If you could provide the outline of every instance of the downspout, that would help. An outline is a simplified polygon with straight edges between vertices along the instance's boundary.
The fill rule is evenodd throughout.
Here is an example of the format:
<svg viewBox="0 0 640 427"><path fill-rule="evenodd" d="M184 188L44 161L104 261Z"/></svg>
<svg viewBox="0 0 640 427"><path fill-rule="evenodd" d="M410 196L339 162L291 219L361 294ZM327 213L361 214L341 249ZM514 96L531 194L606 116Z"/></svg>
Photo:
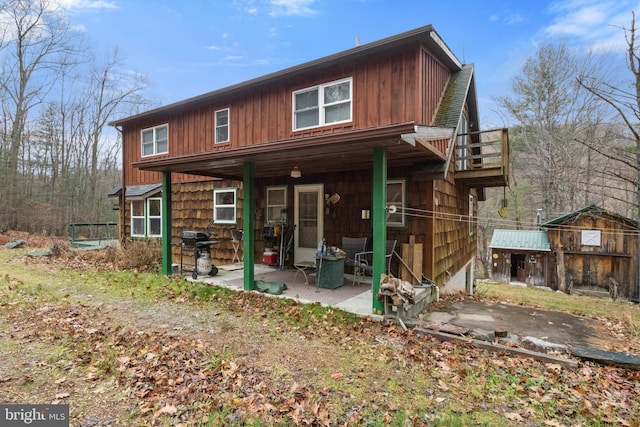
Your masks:
<svg viewBox="0 0 640 427"><path fill-rule="evenodd" d="M121 244L124 244L125 238L125 221L126 219L125 214L126 188L125 181L126 170L125 163L125 146L124 135L120 127L113 125L114 129L120 134L122 142L122 165L121 163L122 171L122 179L121 196L119 200L119 214L120 218L119 223L119 239Z"/></svg>
<svg viewBox="0 0 640 427"><path fill-rule="evenodd" d="M162 177L162 205L161 209L162 213L162 274L169 275L173 273L172 256L172 230L171 226L172 222L172 188L171 171L164 171Z"/></svg>

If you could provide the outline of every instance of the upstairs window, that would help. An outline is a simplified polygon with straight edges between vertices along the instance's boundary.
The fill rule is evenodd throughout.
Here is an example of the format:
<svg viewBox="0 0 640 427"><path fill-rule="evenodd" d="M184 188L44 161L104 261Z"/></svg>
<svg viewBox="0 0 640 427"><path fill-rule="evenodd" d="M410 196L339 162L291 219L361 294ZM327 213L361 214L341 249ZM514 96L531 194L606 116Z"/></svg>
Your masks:
<svg viewBox="0 0 640 427"><path fill-rule="evenodd" d="M142 156L148 156L167 153L168 151L168 125L163 125L142 130Z"/></svg>
<svg viewBox="0 0 640 427"><path fill-rule="evenodd" d="M215 143L221 143L229 141L229 109L224 109L215 112Z"/></svg>
<svg viewBox="0 0 640 427"><path fill-rule="evenodd" d="M344 122L348 122L352 120L352 78L341 80L293 92L293 129L298 130L315 127Z"/></svg>
<svg viewBox="0 0 640 427"><path fill-rule="evenodd" d="M469 132L468 121L466 115L464 115L460 118L458 139L457 158L457 170L461 171L468 170L470 165L470 154L468 148L468 137L467 133Z"/></svg>
<svg viewBox="0 0 640 427"><path fill-rule="evenodd" d="M236 197L237 189L233 188L226 189L214 189L214 223L219 224L236 224Z"/></svg>

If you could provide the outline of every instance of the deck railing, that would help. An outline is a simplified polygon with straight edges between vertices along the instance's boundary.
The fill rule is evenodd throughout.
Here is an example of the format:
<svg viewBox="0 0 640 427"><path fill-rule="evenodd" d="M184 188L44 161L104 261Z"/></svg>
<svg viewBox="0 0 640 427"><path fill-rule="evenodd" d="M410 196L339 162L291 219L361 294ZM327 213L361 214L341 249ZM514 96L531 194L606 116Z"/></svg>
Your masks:
<svg viewBox="0 0 640 427"><path fill-rule="evenodd" d="M485 131L481 131L458 135L454 158L456 180L472 180L481 186L488 187L504 186L508 185L509 167L509 146L508 129L504 128Z"/></svg>

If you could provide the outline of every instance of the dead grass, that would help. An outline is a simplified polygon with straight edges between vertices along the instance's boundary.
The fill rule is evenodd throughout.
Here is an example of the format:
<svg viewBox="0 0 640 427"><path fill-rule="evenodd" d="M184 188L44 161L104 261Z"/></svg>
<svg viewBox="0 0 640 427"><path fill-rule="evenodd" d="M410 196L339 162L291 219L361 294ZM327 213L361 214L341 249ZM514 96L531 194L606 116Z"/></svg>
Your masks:
<svg viewBox="0 0 640 427"><path fill-rule="evenodd" d="M513 304L531 306L551 310L557 310L587 317L609 319L623 326L625 334L631 338L640 338L640 307L636 304L626 301L580 295L572 295L529 287L511 286L507 284L488 282L480 282L477 287L480 296L494 300L503 301Z"/></svg>
<svg viewBox="0 0 640 427"><path fill-rule="evenodd" d="M631 372L584 363L575 371L521 357L495 354L469 346L438 342L394 325L350 317L339 311L248 292L196 292L195 284L154 274L118 270L122 253L106 251L76 255L62 249L59 258L27 259L24 251L0 251L0 386L3 392L2 402L50 402L71 403L73 425L330 425L359 426L453 425L633 425L640 416L640 377ZM518 288L512 296L507 286L493 285L484 288L485 297L517 303L525 298L536 306L559 304L574 312L581 309L557 294ZM145 260L148 247L141 247L139 260Z"/></svg>

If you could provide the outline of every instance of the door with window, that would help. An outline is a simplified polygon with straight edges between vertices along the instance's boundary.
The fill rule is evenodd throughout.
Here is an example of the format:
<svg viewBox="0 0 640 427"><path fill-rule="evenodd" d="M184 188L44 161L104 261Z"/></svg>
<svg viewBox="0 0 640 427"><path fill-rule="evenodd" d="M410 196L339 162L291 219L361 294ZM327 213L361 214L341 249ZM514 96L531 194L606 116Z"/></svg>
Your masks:
<svg viewBox="0 0 640 427"><path fill-rule="evenodd" d="M294 222L295 226L294 231L294 262L310 261L315 262L315 256L317 251L318 243L323 237L323 193L324 189L322 184L315 184L313 185L301 185L295 186L294 209Z"/></svg>

